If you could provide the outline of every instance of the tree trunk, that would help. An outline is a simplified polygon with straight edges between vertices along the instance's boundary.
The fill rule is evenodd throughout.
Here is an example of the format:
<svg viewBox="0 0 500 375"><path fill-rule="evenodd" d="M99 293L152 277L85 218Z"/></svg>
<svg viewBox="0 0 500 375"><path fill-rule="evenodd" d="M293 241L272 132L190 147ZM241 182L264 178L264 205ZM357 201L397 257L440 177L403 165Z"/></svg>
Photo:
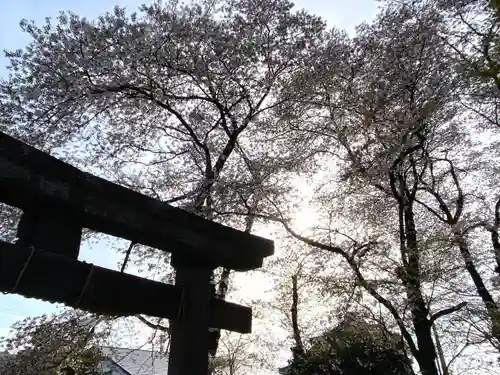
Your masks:
<svg viewBox="0 0 500 375"><path fill-rule="evenodd" d="M498 231L500 227L500 199L498 199L495 205L494 220L494 224L491 230L491 238L496 264L495 270L500 276L500 242L499 235Z"/></svg>
<svg viewBox="0 0 500 375"><path fill-rule="evenodd" d="M449 375L448 366L447 366L443 351L436 326L433 323L432 327L434 335L440 363L441 369L440 373L443 375Z"/></svg>
<svg viewBox="0 0 500 375"><path fill-rule="evenodd" d="M294 357L293 360L296 361L304 354L304 349L300 331L298 320L298 305L299 301L298 292L298 281L297 274L292 275L292 305L290 310L291 312L291 319L292 323L293 335L295 343L295 347L292 349Z"/></svg>
<svg viewBox="0 0 500 375"><path fill-rule="evenodd" d="M439 375L436 363L437 355L432 336L432 325L429 318L429 311L421 292L420 276L420 257L414 220L413 206L412 202L404 202L404 221L406 246L403 250L407 256L406 277L404 280L407 292L407 296L411 309L412 320L417 340L418 350L418 355L416 359L423 375Z"/></svg>
<svg viewBox="0 0 500 375"><path fill-rule="evenodd" d="M217 353L221 333L219 328L209 328L209 370L208 375L212 374L214 369L212 365ZM227 293L230 273L230 269L224 268L222 272L218 283L213 285L213 293L214 297L220 299L225 300ZM212 273L212 279L214 276Z"/></svg>
<svg viewBox="0 0 500 375"><path fill-rule="evenodd" d="M497 304L484 283L481 276L476 268L470 252L468 244L463 236L460 232L454 231L454 239L458 246L466 269L470 276L475 286L477 293L481 298L485 307L492 326L492 335L500 344L500 312Z"/></svg>
<svg viewBox="0 0 500 375"><path fill-rule="evenodd" d="M498 232L498 228L496 225L491 232L491 239L494 252L494 254L496 262L495 272L500 276L500 241Z"/></svg>
<svg viewBox="0 0 500 375"><path fill-rule="evenodd" d="M222 272L218 283L215 283L214 274L212 274L213 290L213 297L225 300L227 295L229 284L229 279L231 272L231 270L225 267ZM213 373L212 363L216 356L219 344L221 333L219 328L209 328L209 368L208 375ZM249 208L248 216L245 221L245 233L251 233L255 219L252 215L251 211L256 209L260 199L260 195L256 194Z"/></svg>

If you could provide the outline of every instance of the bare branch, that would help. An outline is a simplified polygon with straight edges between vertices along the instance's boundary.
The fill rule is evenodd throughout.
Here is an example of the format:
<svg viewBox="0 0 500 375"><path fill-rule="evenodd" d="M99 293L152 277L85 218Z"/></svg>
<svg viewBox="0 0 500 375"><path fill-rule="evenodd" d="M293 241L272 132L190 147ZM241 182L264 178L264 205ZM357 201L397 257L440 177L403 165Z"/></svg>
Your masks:
<svg viewBox="0 0 500 375"><path fill-rule="evenodd" d="M169 333L169 327L168 327L158 324L153 323L142 316L140 315L135 315L134 317L149 327L155 330L158 330Z"/></svg>
<svg viewBox="0 0 500 375"><path fill-rule="evenodd" d="M133 248L136 244L135 242L131 241L129 246L126 252L125 258L123 264L122 264L120 272L123 273L126 267L129 260L129 257L131 252Z"/></svg>
<svg viewBox="0 0 500 375"><path fill-rule="evenodd" d="M464 307L469 303L466 302L462 302L452 307L441 310L436 313L431 315L430 320L431 325L433 323L438 319L442 317L458 311Z"/></svg>

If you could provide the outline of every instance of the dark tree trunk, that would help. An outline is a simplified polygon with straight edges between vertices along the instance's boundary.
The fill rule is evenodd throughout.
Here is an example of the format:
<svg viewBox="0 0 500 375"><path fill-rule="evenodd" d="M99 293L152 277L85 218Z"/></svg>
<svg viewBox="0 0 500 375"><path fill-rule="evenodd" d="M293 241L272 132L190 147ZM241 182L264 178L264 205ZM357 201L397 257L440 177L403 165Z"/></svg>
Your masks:
<svg viewBox="0 0 500 375"><path fill-rule="evenodd" d="M420 369L423 375L439 375L436 363L437 354L432 337L432 325L429 318L429 311L421 292L420 276L420 257L414 220L413 206L412 202L405 202L403 209L404 214L405 242L405 247L403 251L406 255L407 262L406 271L406 276L403 280L407 291L407 296L411 309L412 321L417 339L418 351L417 361Z"/></svg>
<svg viewBox="0 0 500 375"><path fill-rule="evenodd" d="M217 178L223 169L226 162L235 148L238 136L245 128L247 124L241 126L232 132L229 137L224 148L213 166L212 165L209 149L205 149L206 155L206 165L205 178L202 184L199 195L195 200L193 205L196 210L209 220L213 220L212 209L212 190ZM217 285L213 285L212 291L215 298L219 298L225 300L228 288L228 282L231 269L223 268L221 277ZM214 359L216 355L220 338L220 329L213 328L209 328L209 360ZM209 362L209 368L208 375L214 373ZM215 283L214 274L212 272L212 282Z"/></svg>
<svg viewBox="0 0 500 375"><path fill-rule="evenodd" d="M500 320L499 322L500 312L498 306L493 297L489 292L474 264L468 245L462 234L455 232L454 237L455 241L458 245L465 267L471 278L475 286L477 293L481 298L486 309L492 325L492 335L500 344Z"/></svg>
<svg viewBox="0 0 500 375"><path fill-rule="evenodd" d="M213 286L213 295L218 298L225 300L228 290L229 284L228 286L231 270L225 267L222 271L218 284ZM209 329L209 358L215 358L218 348L220 337L221 336L220 329ZM245 221L245 233L251 233L255 219L255 217L251 215L257 207L260 200L260 195L255 195L252 203L248 209L248 215ZM209 375L213 373L213 369L209 367Z"/></svg>
<svg viewBox="0 0 500 375"><path fill-rule="evenodd" d="M500 241L498 231L498 226L495 226L491 232L491 239L493 247L496 263L495 271L500 277Z"/></svg>
<svg viewBox="0 0 500 375"><path fill-rule="evenodd" d="M213 285L213 294L215 298L219 298L225 300L227 294L228 286L228 282L230 274L230 269L224 268L222 271L219 282ZM216 328L209 328L209 341L208 346L209 350L208 355L211 360L215 359L221 334L220 329ZM210 362L209 365L209 370L208 374L212 374L214 369L212 367Z"/></svg>
<svg viewBox="0 0 500 375"><path fill-rule="evenodd" d="M304 349L298 322L298 305L299 301L298 292L298 283L297 276L295 273L292 277L292 305L290 310L291 314L292 327L295 346L293 349L294 361L298 360L300 356L304 355Z"/></svg>
<svg viewBox="0 0 500 375"><path fill-rule="evenodd" d="M491 239L494 252L494 255L496 263L495 271L500 275L500 242L499 235L498 231L500 227L500 199L496 201L494 217L495 215L494 223L493 227L491 231Z"/></svg>

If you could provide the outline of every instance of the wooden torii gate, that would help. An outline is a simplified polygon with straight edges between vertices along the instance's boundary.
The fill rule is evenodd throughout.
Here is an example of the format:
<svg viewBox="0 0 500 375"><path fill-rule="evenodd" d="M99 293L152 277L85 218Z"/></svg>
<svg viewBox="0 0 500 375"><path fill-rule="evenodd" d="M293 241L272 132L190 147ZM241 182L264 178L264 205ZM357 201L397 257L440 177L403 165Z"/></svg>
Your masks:
<svg viewBox="0 0 500 375"><path fill-rule="evenodd" d="M172 341L170 350L168 375L206 375L208 370L208 327L219 328L242 333L251 333L251 308L223 301L212 297L209 280L213 269L220 266L239 271L246 271L261 267L264 258L273 254L274 248L272 241L242 232L202 218L80 170L5 134L0 131L0 202L23 209L23 213L18 226L17 244L0 241L0 291L54 302L100 314L119 316L142 314L171 320ZM162 283L78 261L82 228L88 228L172 253L171 262L176 271L175 285Z"/></svg>

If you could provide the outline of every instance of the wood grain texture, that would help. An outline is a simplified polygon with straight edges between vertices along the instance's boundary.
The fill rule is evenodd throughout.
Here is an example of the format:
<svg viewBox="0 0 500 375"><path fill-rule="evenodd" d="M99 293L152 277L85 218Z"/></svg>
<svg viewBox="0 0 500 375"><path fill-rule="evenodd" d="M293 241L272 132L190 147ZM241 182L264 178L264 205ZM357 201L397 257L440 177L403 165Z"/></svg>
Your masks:
<svg viewBox="0 0 500 375"><path fill-rule="evenodd" d="M274 246L271 240L248 234L208 220L98 177L91 175L0 132L0 202L28 210L43 204L57 210L63 210L75 222L84 227L133 241L176 254L182 255L196 262L201 262L210 267L220 266L241 271L255 269L262 266L263 258L274 254Z"/></svg>
<svg viewBox="0 0 500 375"><path fill-rule="evenodd" d="M169 319L178 319L183 290L183 288L96 266L46 251L29 248L0 241L0 291L4 293L13 293L54 303L63 303L70 307L77 308L95 313L113 316L127 316L140 314ZM208 326L243 333L251 332L252 309L248 307L242 306L212 298L209 303Z"/></svg>

